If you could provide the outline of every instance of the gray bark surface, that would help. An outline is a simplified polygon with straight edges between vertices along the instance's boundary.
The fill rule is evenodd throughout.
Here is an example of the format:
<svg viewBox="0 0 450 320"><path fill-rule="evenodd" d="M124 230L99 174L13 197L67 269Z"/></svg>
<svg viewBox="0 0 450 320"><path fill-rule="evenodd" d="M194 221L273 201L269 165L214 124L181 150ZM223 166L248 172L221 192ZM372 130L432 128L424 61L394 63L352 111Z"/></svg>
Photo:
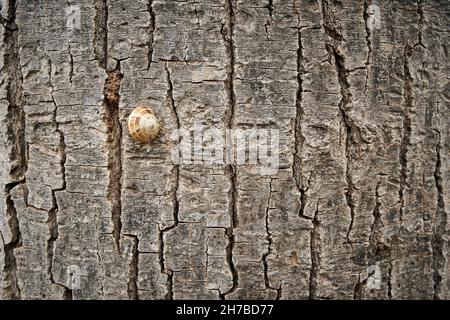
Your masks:
<svg viewBox="0 0 450 320"><path fill-rule="evenodd" d="M450 83L449 44L450 6L447 0L373 1L381 10L381 29L370 29L367 23L370 1L336 0L108 0L46 1L2 0L0 22L0 183L3 190L0 197L0 299L449 299L450 291L449 231L450 179ZM280 130L280 170L272 176L253 174L250 166L172 164L170 132L179 127L191 128L195 121L219 128L276 128ZM137 105L151 105L163 126L157 140L145 146L133 140L127 132L126 118ZM78 5L81 10L80 29L67 28L67 6ZM369 287L377 269L378 288Z"/></svg>

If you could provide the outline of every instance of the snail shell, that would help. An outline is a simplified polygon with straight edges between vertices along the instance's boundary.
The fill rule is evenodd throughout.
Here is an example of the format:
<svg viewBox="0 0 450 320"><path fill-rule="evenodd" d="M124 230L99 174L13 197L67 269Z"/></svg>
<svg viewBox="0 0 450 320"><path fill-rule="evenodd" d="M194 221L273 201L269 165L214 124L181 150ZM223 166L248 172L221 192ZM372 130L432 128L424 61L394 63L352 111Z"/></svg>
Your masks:
<svg viewBox="0 0 450 320"><path fill-rule="evenodd" d="M143 106L139 106L132 111L128 119L128 129L131 136L137 141L144 143L154 140L157 136L159 131L160 126L158 120L154 114L153 110L151 108Z"/></svg>

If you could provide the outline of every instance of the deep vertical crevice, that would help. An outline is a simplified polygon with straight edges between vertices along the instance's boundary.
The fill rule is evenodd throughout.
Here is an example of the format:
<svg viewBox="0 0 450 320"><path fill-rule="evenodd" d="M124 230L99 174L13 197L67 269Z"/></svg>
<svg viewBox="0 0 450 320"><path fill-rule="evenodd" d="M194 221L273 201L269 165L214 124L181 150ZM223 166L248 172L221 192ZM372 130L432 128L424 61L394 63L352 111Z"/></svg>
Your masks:
<svg viewBox="0 0 450 320"><path fill-rule="evenodd" d="M6 135L9 142L8 146L10 148L8 156L9 164L9 181L16 182L24 179L27 166L25 134L25 114L23 108L23 90L22 86L23 78L21 68L18 39L18 34L19 30L16 21L16 9L17 5L16 0L9 0L7 16L4 33L4 45L5 49L4 58L4 70L7 74L8 82L6 88L6 95L8 103L6 119Z"/></svg>
<svg viewBox="0 0 450 320"><path fill-rule="evenodd" d="M225 85L227 96L228 103L228 107L226 113L226 120L227 127L231 129L234 125L236 98L234 90L235 70L235 51L234 36L235 14L235 9L233 5L233 0L225 0L225 9L227 14L226 18L226 22L222 26L221 32L225 48L227 62L226 63L227 77L225 81Z"/></svg>
<svg viewBox="0 0 450 320"><path fill-rule="evenodd" d="M371 34L372 36L371 29L368 22L369 16L369 15L367 11L368 9L368 5L366 0L364 3L364 10L363 17L365 24L366 37L365 38L368 51L367 57L366 60L366 65L368 65L371 63L370 62L372 51Z"/></svg>
<svg viewBox="0 0 450 320"><path fill-rule="evenodd" d="M282 294L278 292L281 291L281 285L280 283L280 288L275 288L270 285L270 282L268 272L268 266L267 257L271 254L272 240L272 235L270 231L269 222L269 216L270 204L272 196L272 178L270 178L269 185L269 194L267 198L267 201L265 209L265 225L267 245L267 251L263 254L262 258L263 266L264 280L266 289L270 289L275 290L277 291L277 295Z"/></svg>
<svg viewBox="0 0 450 320"><path fill-rule="evenodd" d="M175 221L177 222L173 224L168 227L161 229L159 233L159 250L158 250L160 269L161 273L166 274L167 276L167 280L166 285L167 291L165 299L168 300L173 300L173 271L167 268L166 264L165 263L165 245L164 241L165 233L173 229L178 225L178 221Z"/></svg>
<svg viewBox="0 0 450 320"><path fill-rule="evenodd" d="M149 31L148 52L148 56L147 57L148 61L147 70L149 70L151 66L151 64L153 60L153 51L154 51L153 47L154 41L154 31L155 33L156 23L155 14L153 10L153 0L149 0L148 4L147 5L147 9L149 16L150 20Z"/></svg>
<svg viewBox="0 0 450 320"><path fill-rule="evenodd" d="M106 70L107 68L107 57L108 25L108 5L107 0L95 0L95 6L94 29L94 36L93 43L95 59L98 61L100 67Z"/></svg>
<svg viewBox="0 0 450 320"><path fill-rule="evenodd" d="M422 32L424 21L423 2L419 0L417 2L417 7L416 11L419 16L417 38L417 43L412 46L407 42L405 45L403 57L403 95L404 99L403 118L403 133L400 146L399 159L401 168L400 171L400 182L399 195L400 209L399 216L401 222L405 212L405 194L409 186L407 182L408 166L408 149L411 142L412 126L411 113L413 109L414 96L412 90L413 78L411 73L409 61L413 54L414 48L417 46L425 47L422 42Z"/></svg>
<svg viewBox="0 0 450 320"><path fill-rule="evenodd" d="M233 252L235 245L235 237L233 233L233 229L231 227L225 229L225 236L226 236L228 240L228 244L226 248L226 259L232 275L232 285L230 289L223 293L220 293L219 296L221 300L226 300L226 299L228 295L233 293L238 287L239 283L239 279L237 270L234 263L233 256Z"/></svg>
<svg viewBox="0 0 450 320"><path fill-rule="evenodd" d="M225 0L225 12L226 14L225 21L222 25L221 31L227 60L226 65L227 77L225 81L225 87L228 103L225 122L228 130L234 128L235 124L235 116L236 98L234 89L235 71L235 46L234 41L235 15L235 7L234 0ZM238 191L237 188L237 170L235 165L230 163L226 165L226 171L230 181L229 198L229 205L230 227L226 228L225 233L228 240L228 244L226 248L226 259L232 274L232 286L228 291L219 294L221 299L226 299L227 295L232 293L238 288L238 274L234 262L233 255L233 251L235 243L234 228L238 227L237 204ZM234 154L231 159L234 161Z"/></svg>
<svg viewBox="0 0 450 320"><path fill-rule="evenodd" d="M5 211L6 218L11 235L8 243L3 242L4 250L4 266L3 273L5 281L5 285L3 293L5 299L21 299L21 291L19 285L17 271L17 264L14 250L22 245L21 235L17 213L14 202L11 196L11 192L13 188L25 182L25 176L27 168L27 146L25 138L25 113L23 107L23 79L21 67L18 37L19 30L16 21L17 0L9 0L6 18L1 22L4 26L4 65L2 71L7 74L6 97L8 103L7 112L5 119L6 131L6 137L8 142L7 153L7 158L9 169L5 174L7 183L4 187Z"/></svg>
<svg viewBox="0 0 450 320"><path fill-rule="evenodd" d="M52 192L65 190L66 186L65 164L66 162L66 147L65 138L63 133L60 128L59 123L57 120L58 112L58 106L55 99L54 94L54 86L52 78L53 74L53 67L50 58L48 61L49 67L48 69L49 85L51 89L50 95L54 108L52 114L52 124L56 133L58 134L59 138L59 143L58 148L60 159L60 164L59 162L61 172L62 184L61 188L52 189Z"/></svg>
<svg viewBox="0 0 450 320"><path fill-rule="evenodd" d="M177 226L179 221L178 215L179 213L179 207L178 194L180 174L180 164L175 164L172 169L172 192L171 190L172 195L173 213L173 227ZM165 67L166 71L166 75L168 86L166 97L173 115L177 129L181 129L180 119L175 105L175 101L173 95L173 90L174 90L170 72L166 61Z"/></svg>
<svg viewBox="0 0 450 320"><path fill-rule="evenodd" d="M277 290L277 294L276 295L275 300L281 300L283 291L282 284L281 282L280 285L278 289L275 290Z"/></svg>
<svg viewBox="0 0 450 320"><path fill-rule="evenodd" d="M65 166L66 162L66 147L64 134L60 129L57 119L58 113L58 107L54 95L55 90L53 80L53 67L51 59L48 56L48 77L49 81L48 85L51 87L50 95L54 108L52 114L52 124L56 133L58 134L59 140L58 150L60 158L59 161L62 184L60 188L52 188L52 206L48 213L48 217L47 222L50 236L47 242L47 272L49 277L50 283L62 287L64 291L63 295L63 299L71 300L73 297L72 290L65 286L55 281L53 275L53 267L55 251L55 244L59 236L57 215L59 210L56 196L56 192L66 190L66 170ZM71 71L68 77L72 77L73 73L73 62L71 59ZM69 53L72 60L72 56L70 53L70 45L69 48Z"/></svg>
<svg viewBox="0 0 450 320"><path fill-rule="evenodd" d="M440 132L435 130L437 134L436 153L436 161L434 175L435 184L437 195L437 204L433 234L432 243L432 251L433 275L434 299L442 299L443 286L442 281L445 271L446 257L445 250L447 243L445 236L446 232L447 218L446 208L445 208L442 172L441 147L441 136Z"/></svg>
<svg viewBox="0 0 450 320"><path fill-rule="evenodd" d="M139 245L139 240L137 236L133 235L124 235L133 239L132 257L130 262L129 269L129 274L128 278L129 278L127 285L127 290L129 299L135 300L139 300L138 288L139 264L139 253L138 249Z"/></svg>
<svg viewBox="0 0 450 320"><path fill-rule="evenodd" d="M327 0L322 0L321 2L322 18L322 26L326 34L331 38L337 41L341 41L343 37L340 28L336 22L333 11L331 6Z"/></svg>
<svg viewBox="0 0 450 320"><path fill-rule="evenodd" d="M273 17L274 7L273 0L268 0L268 4L266 6L269 13L269 16L271 20Z"/></svg>
<svg viewBox="0 0 450 320"><path fill-rule="evenodd" d="M343 39L339 24L335 17L331 6L327 0L322 0L321 5L323 24L323 28L325 32L330 38L332 42L331 44L326 44L326 49L330 56L334 58L335 65L339 83L341 99L338 105L339 111L345 131L345 145L344 149L345 157L345 178L347 186L345 193L346 204L350 212L350 222L346 234L346 242L352 244L351 236L355 215L354 193L355 188L352 177L352 149L357 129L348 113L352 100L352 95L350 89L350 84L348 80L349 71L345 65L345 57L338 49L338 45Z"/></svg>
<svg viewBox="0 0 450 320"><path fill-rule="evenodd" d="M53 275L53 269L55 250L55 244L59 236L57 216L59 208L56 197L55 190L52 190L52 207L48 213L47 225L48 223L50 237L47 241L47 271L51 285L56 285L63 288L63 300L73 300L73 293L71 289L64 285L56 282Z"/></svg>
<svg viewBox="0 0 450 320"><path fill-rule="evenodd" d="M11 190L7 190L6 203L6 214L9 228L11 232L11 238L10 242L4 245L4 277L6 286L4 289L4 299L21 300L21 291L19 285L17 271L17 263L14 250L22 246L22 240L17 213L14 202L9 194Z"/></svg>
<svg viewBox="0 0 450 320"><path fill-rule="evenodd" d="M235 70L235 50L234 39L235 9L233 5L233 0L225 0L225 8L227 13L226 22L222 27L221 33L222 33L227 59L227 63L226 67L227 71L227 77L225 81L225 87L227 95L228 105L226 113L226 124L228 129L232 129L235 124L235 112L236 98L234 90ZM227 164L227 171L230 179L231 187L230 192L231 224L233 228L237 227L238 222L237 215L236 201L237 199L237 186L236 167L232 164Z"/></svg>
<svg viewBox="0 0 450 320"><path fill-rule="evenodd" d="M388 277L387 284L388 291L387 293L389 301L390 299L391 301L393 297L392 294L392 271L393 267L392 262L389 262Z"/></svg>
<svg viewBox="0 0 450 320"><path fill-rule="evenodd" d="M238 193L237 186L237 169L235 165L230 164L226 166L225 170L228 176L230 183L230 188L228 192L229 204L230 202L229 209L230 223L231 231L233 231L233 229L237 227L238 223L237 208L237 197Z"/></svg>
<svg viewBox="0 0 450 320"><path fill-rule="evenodd" d="M345 128L345 176L347 187L347 189L345 193L346 203L349 208L350 214L350 221L346 236L346 240L349 244L352 242L351 237L351 233L353 226L355 214L355 210L354 197L353 193L355 189L352 177L352 162L351 156L352 154L351 149L353 144L354 134L354 126L352 120L348 114L348 106L352 100L352 95L350 91L350 85L348 79L348 71L345 66L345 58L337 49L330 45L327 46L329 52L333 54L340 88L341 100L338 105L341 118Z"/></svg>
<svg viewBox="0 0 450 320"><path fill-rule="evenodd" d="M404 74L403 83L404 106L403 111L403 133L399 151L400 171L400 185L399 189L400 209L399 215L400 223L403 219L405 207L405 195L407 187L408 159L407 160L408 152L408 148L410 144L411 136L411 118L410 114L413 106L412 83L413 79L410 72L409 63L409 59L412 55L414 49L406 43L404 50L403 70Z"/></svg>
<svg viewBox="0 0 450 320"><path fill-rule="evenodd" d="M51 284L55 283L52 271L53 269L53 265L55 250L55 243L58 238L59 234L57 219L57 215L58 207L55 195L55 192L52 192L52 208L49 210L47 222L49 230L50 237L47 241L47 271Z"/></svg>
<svg viewBox="0 0 450 320"><path fill-rule="evenodd" d="M381 184L380 180L375 187L375 205L372 214L373 219L371 226L371 232L369 238L369 244L367 252L367 261L368 265L373 265L379 261L383 258L383 254L389 254L388 248L384 242L383 231L383 226L382 216L380 210L380 206L381 206L379 190Z"/></svg>
<svg viewBox="0 0 450 320"><path fill-rule="evenodd" d="M173 214L173 223L165 228L160 229L159 236L159 263L161 272L167 275L167 280L166 285L167 289L166 300L173 300L173 271L167 268L165 264L165 234L179 225L179 202L178 197L180 173L180 164L175 164L172 169L172 183L171 181L172 188L171 192L172 196ZM174 99L173 92L174 89L172 80L167 61L165 63L166 78L168 87L166 95L166 99L175 121L176 128L180 130L180 121Z"/></svg>
<svg viewBox="0 0 450 320"><path fill-rule="evenodd" d="M74 73L74 59L73 55L71 51L71 47L69 42L68 47L69 58L70 66L69 74L68 76L70 85L72 86L72 82Z"/></svg>
<svg viewBox="0 0 450 320"><path fill-rule="evenodd" d="M168 271L167 276L168 276L167 281L167 285L168 291L166 296L166 300L174 300L173 285L173 275L174 277L173 271Z"/></svg>
<svg viewBox="0 0 450 320"><path fill-rule="evenodd" d="M318 281L317 280L320 268L320 258L321 246L320 229L319 231L320 226L320 222L318 218L319 210L319 203L317 203L316 210L312 221L313 225L310 235L310 243L311 265L309 281L309 300L317 299L317 293Z"/></svg>
<svg viewBox="0 0 450 320"><path fill-rule="evenodd" d="M166 79L168 87L166 95L166 100L168 101L169 107L171 111L174 118L177 129L181 129L180 120L176 107L173 95L174 86L173 88L173 83L169 69L167 60L165 63Z"/></svg>
<svg viewBox="0 0 450 320"><path fill-rule="evenodd" d="M296 114L294 124L294 153L293 174L296 184L297 189L300 194L300 205L298 213L299 217L309 218L304 216L304 211L307 199L305 187L303 183L302 155L301 155L304 142L305 139L302 132L302 123L304 112L302 105L303 85L303 80L302 76L304 71L302 63L303 61L303 49L301 32L300 21L300 16L298 10L295 5L295 0L293 6L294 11L296 14L298 22L297 28L297 60L296 58L297 66L297 88L295 105L296 109Z"/></svg>
<svg viewBox="0 0 450 320"><path fill-rule="evenodd" d="M111 216L113 227L113 235L117 250L120 251L120 240L122 224L121 218L122 206L121 200L122 176L122 128L120 118L119 104L120 100L120 96L119 92L123 75L120 69L120 62L117 61L116 69L108 70L104 86L104 99L103 103L104 111L104 120L107 131L108 162L109 182L107 192L107 196L111 206Z"/></svg>
<svg viewBox="0 0 450 320"><path fill-rule="evenodd" d="M366 73L364 89L364 96L366 96L367 92L370 67L372 56L372 32L369 26L368 19L369 19L369 15L367 11L368 7L367 1L365 1L364 4L364 10L363 17L365 24L366 37L365 37L368 53L367 51L367 56L365 64L366 66Z"/></svg>

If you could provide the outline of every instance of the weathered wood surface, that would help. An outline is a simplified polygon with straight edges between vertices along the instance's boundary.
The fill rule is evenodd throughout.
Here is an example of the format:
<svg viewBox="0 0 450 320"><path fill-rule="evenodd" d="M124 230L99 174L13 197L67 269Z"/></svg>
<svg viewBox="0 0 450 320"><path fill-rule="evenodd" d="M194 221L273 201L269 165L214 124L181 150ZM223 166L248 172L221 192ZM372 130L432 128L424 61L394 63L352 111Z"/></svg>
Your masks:
<svg viewBox="0 0 450 320"><path fill-rule="evenodd" d="M32 0L2 0L0 23L0 179L3 190L0 199L0 298L5 299L338 299L449 299L450 271L448 248L450 191L449 2L445 0L373 1L381 10L380 29L369 27L366 9L373 2L346 0L209 0L187 1L159 0ZM246 166L173 164L170 154L174 144L169 135L175 128L191 128L196 121L219 128L276 128L280 130L280 170L272 176L255 175ZM160 136L154 143L144 146L132 140L126 130L126 118L137 105L151 105L162 124ZM80 28L68 24L71 4L80 8Z"/></svg>

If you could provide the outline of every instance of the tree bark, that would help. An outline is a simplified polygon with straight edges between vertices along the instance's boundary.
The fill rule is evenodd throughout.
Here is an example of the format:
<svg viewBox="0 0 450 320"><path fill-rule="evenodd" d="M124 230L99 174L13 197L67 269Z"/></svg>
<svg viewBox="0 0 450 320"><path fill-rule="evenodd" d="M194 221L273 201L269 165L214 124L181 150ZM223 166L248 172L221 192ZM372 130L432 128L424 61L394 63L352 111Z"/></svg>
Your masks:
<svg viewBox="0 0 450 320"><path fill-rule="evenodd" d="M449 299L450 268L448 252L450 188L449 3L443 0L391 1L311 0L122 0L36 1L2 0L0 22L0 178L3 189L0 198L0 298L12 299ZM192 128L196 122L218 130L256 128L280 130L279 170L273 175L255 174L251 164L176 164L170 159L175 143L169 136L177 128ZM133 140L125 128L128 115L137 105L151 105L162 125L156 141L145 145ZM374 28L371 4L381 9Z"/></svg>

